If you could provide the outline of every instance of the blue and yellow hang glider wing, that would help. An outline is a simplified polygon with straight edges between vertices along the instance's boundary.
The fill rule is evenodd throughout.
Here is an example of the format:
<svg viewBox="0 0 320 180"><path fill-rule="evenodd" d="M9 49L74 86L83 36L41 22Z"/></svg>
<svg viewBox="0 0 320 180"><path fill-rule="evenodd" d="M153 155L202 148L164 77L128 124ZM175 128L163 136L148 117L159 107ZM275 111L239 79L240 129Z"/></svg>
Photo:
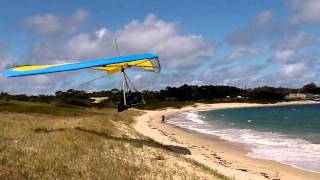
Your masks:
<svg viewBox="0 0 320 180"><path fill-rule="evenodd" d="M7 77L13 77L33 75L59 72L76 70L89 68L95 70L101 70L105 71L109 74L113 74L113 73L121 71L121 70L133 67L140 68L147 71L160 72L161 69L159 61L158 56L153 54L143 54L139 55L125 56L120 57L100 59L96 60L77 62L73 63L61 64L39 65L13 67L6 70L2 73Z"/></svg>

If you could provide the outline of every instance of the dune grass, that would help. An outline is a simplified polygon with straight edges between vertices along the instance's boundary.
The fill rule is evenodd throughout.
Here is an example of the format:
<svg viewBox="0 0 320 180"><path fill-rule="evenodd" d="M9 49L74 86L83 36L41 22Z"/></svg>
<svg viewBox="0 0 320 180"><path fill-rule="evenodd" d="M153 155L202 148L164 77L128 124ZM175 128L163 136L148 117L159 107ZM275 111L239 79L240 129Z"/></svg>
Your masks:
<svg viewBox="0 0 320 180"><path fill-rule="evenodd" d="M86 108L66 107L55 104L30 103L15 101L0 101L0 179L229 179L202 165L184 157L172 151L167 147L143 136L137 133L131 126L134 121L133 117L139 114L135 111L126 111L123 113L119 113L112 109L92 109Z"/></svg>

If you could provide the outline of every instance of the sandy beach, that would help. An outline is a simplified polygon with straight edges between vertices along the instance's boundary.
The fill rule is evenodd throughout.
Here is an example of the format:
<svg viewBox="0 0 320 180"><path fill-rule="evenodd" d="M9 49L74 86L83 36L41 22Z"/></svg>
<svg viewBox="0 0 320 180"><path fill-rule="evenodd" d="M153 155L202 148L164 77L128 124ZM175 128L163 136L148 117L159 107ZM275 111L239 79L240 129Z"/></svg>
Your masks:
<svg viewBox="0 0 320 180"><path fill-rule="evenodd" d="M163 110L151 111L143 111L143 115L137 117L134 127L140 133L166 145L171 145L185 149L185 156L189 157L229 177L237 179L286 179L290 180L301 179L315 180L320 178L320 173L316 173L308 171L301 170L288 165L279 163L275 161L258 159L248 157L243 149L219 139L208 137L204 135L190 131L168 124L161 124L161 116L164 115L167 117L176 113L198 110L209 110L229 108L254 107L269 106L277 106L295 104L308 104L314 102L306 101L297 101L293 102L290 102L274 104L267 104L231 103L209 104L198 104L178 109L171 108Z"/></svg>

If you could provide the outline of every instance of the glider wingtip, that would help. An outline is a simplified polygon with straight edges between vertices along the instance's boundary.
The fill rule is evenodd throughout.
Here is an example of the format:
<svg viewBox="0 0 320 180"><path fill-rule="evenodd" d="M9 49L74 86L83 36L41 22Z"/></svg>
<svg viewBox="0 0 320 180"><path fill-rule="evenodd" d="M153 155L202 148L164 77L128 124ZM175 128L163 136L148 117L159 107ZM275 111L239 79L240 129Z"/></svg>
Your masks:
<svg viewBox="0 0 320 180"><path fill-rule="evenodd" d="M6 77L11 77L10 73L11 75L11 70L9 69L4 70L2 71L2 75Z"/></svg>
<svg viewBox="0 0 320 180"><path fill-rule="evenodd" d="M7 69L3 71L2 74L4 76L8 78L13 77L20 76L15 73L17 72L15 72L11 69Z"/></svg>
<svg viewBox="0 0 320 180"><path fill-rule="evenodd" d="M153 53L149 53L145 54L141 54L141 56L148 56L148 58L158 58L158 55Z"/></svg>
<svg viewBox="0 0 320 180"><path fill-rule="evenodd" d="M154 56L154 57L158 58L158 55L156 54L151 53L150 55Z"/></svg>

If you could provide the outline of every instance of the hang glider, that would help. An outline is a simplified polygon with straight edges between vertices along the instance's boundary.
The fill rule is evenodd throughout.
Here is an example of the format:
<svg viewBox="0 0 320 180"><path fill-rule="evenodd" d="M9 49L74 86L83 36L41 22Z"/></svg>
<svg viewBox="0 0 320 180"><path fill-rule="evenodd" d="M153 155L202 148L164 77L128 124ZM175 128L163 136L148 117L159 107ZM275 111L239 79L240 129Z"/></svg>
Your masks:
<svg viewBox="0 0 320 180"><path fill-rule="evenodd" d="M118 106L118 110L122 111L130 107L135 105L145 103L140 92L131 93L128 86L128 80L131 81L125 73L125 69L132 68L136 68L141 69L147 71L157 72L159 73L161 69L159 61L158 56L153 54L141 54L139 55L123 56L121 57L107 58L95 60L84 61L72 63L60 64L38 65L29 65L14 67L8 69L3 71L3 74L7 77L14 77L34 75L43 74L53 73L76 70L85 69L99 70L106 71L109 75L117 72L121 72L123 91L123 99Z"/></svg>
<svg viewBox="0 0 320 180"><path fill-rule="evenodd" d="M60 64L38 65L34 65L28 66L30 65L23 66L13 67L6 70L2 73L7 77L15 77L32 75L52 73L68 71L83 69L89 68L95 70L100 70L105 71L109 74L112 74L116 72L120 72L121 70L134 67L136 68L140 68L147 71L160 72L161 68L159 63L158 56L153 54L141 54L143 55L121 56L123 57L108 58L95 60L78 62L72 63Z"/></svg>
<svg viewBox="0 0 320 180"><path fill-rule="evenodd" d="M104 101L104 100L108 100L110 98L106 97L90 97L90 99L95 100L91 103L98 104Z"/></svg>

